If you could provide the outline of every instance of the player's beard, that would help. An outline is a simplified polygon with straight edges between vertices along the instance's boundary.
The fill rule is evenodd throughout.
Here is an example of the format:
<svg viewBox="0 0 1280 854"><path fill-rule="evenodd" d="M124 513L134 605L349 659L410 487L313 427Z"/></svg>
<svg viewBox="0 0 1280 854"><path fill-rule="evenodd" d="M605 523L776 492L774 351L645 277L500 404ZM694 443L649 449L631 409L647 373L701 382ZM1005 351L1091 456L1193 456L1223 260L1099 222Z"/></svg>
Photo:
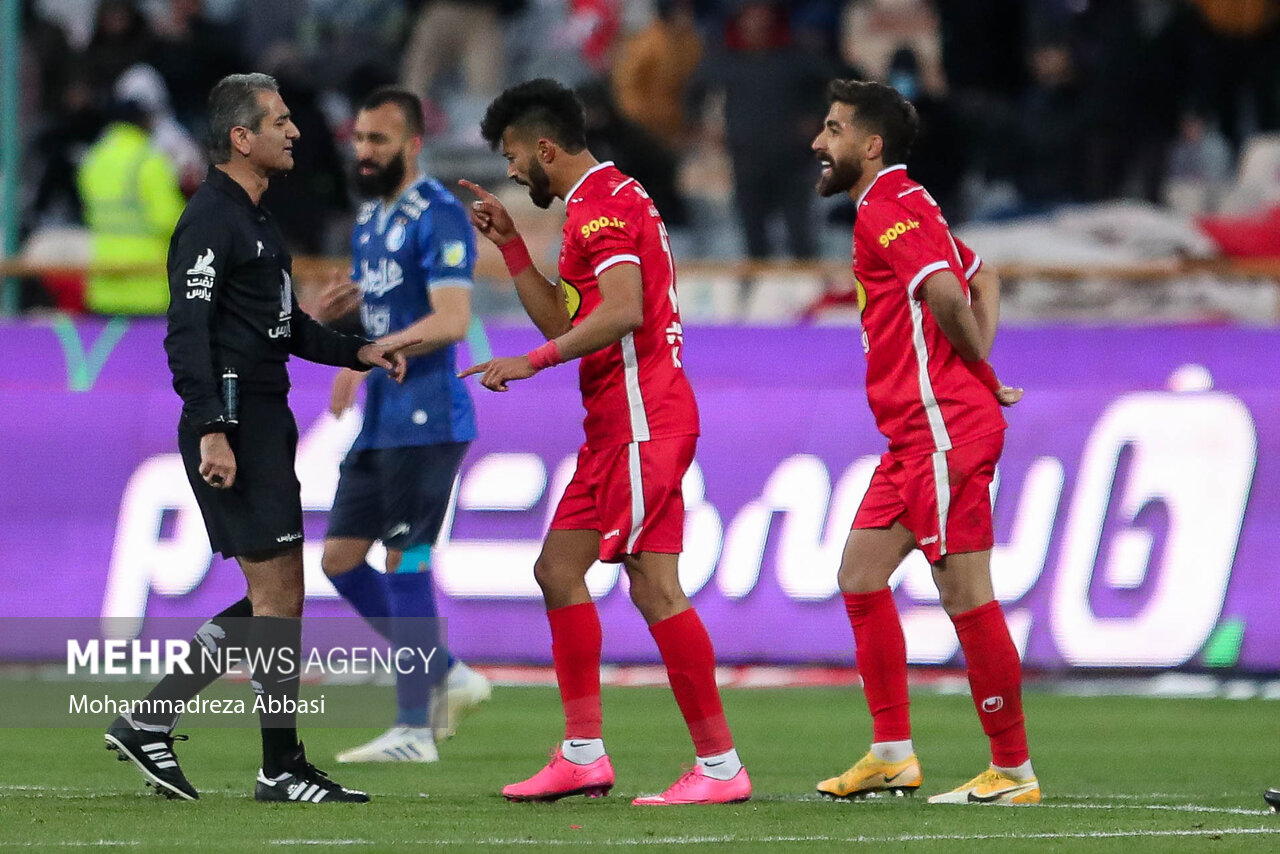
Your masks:
<svg viewBox="0 0 1280 854"><path fill-rule="evenodd" d="M361 161L356 164L354 179L357 190L363 198L385 198L390 196L399 188L405 177L407 169L403 151L392 158L384 167L372 161ZM372 167L372 171L365 174L362 170L366 167Z"/></svg>
<svg viewBox="0 0 1280 854"><path fill-rule="evenodd" d="M863 172L862 162L842 162L833 159L831 163L831 170L829 174L824 174L819 178L816 188L818 194L824 198L847 192L861 180Z"/></svg>
<svg viewBox="0 0 1280 854"><path fill-rule="evenodd" d="M535 160L530 165L528 181L527 185L530 197L534 204L543 209L548 209L555 197L552 191L549 177L539 162Z"/></svg>

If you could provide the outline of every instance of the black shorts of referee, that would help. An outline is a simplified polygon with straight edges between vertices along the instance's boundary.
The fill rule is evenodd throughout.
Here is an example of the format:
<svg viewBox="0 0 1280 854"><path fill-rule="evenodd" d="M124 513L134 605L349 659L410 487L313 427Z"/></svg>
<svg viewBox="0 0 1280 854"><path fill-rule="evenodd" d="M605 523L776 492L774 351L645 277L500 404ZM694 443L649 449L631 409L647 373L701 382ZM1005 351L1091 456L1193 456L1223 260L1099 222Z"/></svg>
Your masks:
<svg viewBox="0 0 1280 854"><path fill-rule="evenodd" d="M200 436L182 420L179 425L179 447L187 476L202 514L213 551L229 558L241 555L267 554L302 544L303 532L300 487L294 468L298 437L298 428L285 394L243 394L240 399L238 427L226 435L236 461L236 475L231 489L215 489L200 476Z"/></svg>

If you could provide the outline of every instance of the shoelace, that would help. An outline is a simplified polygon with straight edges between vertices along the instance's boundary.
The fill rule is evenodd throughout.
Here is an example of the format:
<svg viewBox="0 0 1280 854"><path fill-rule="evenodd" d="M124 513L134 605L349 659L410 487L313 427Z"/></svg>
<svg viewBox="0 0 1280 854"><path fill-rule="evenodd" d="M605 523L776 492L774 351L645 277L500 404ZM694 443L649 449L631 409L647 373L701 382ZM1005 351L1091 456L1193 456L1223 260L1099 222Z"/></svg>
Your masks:
<svg viewBox="0 0 1280 854"><path fill-rule="evenodd" d="M695 784L699 776L700 776L696 767L686 770L672 785L668 791L674 794Z"/></svg>
<svg viewBox="0 0 1280 854"><path fill-rule="evenodd" d="M339 784L331 779L326 772L307 762L304 767L304 775L299 775L323 788L330 791L338 791L344 788Z"/></svg>
<svg viewBox="0 0 1280 854"><path fill-rule="evenodd" d="M973 780L976 785L991 784L996 783L1004 776L997 772L989 768Z"/></svg>
<svg viewBox="0 0 1280 854"><path fill-rule="evenodd" d="M167 748L172 748L174 741L189 741L189 736L185 734L171 734L151 733L159 740L164 742Z"/></svg>

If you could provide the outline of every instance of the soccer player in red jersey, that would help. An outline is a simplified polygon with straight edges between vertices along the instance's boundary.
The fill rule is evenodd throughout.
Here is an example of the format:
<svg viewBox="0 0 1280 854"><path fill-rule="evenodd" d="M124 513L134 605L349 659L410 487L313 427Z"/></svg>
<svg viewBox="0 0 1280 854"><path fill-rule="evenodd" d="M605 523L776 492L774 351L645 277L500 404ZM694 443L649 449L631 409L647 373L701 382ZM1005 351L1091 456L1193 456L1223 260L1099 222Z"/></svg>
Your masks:
<svg viewBox="0 0 1280 854"><path fill-rule="evenodd" d="M671 687L694 742L698 762L661 795L634 799L636 805L727 803L748 800L752 785L734 747L716 686L714 652L705 627L678 583L677 560L682 548L684 517L681 480L692 460L699 430L697 406L682 364L683 335L677 301L674 265L663 220L643 188L608 162L598 163L586 147L583 106L571 90L544 78L520 84L502 93L489 107L480 128L485 139L508 159L508 176L528 189L533 202L546 209L556 197L567 202L558 281L549 281L537 270L511 217L496 197L469 181L460 182L477 195L470 215L477 230L500 248L525 309L548 342L525 355L489 360L462 373L482 373L482 385L494 391L565 361L578 359L587 438L578 455L576 471L555 513L534 571L548 609L553 657L565 715L565 738L550 763L533 777L502 789L508 800L554 800L571 794L606 795L615 779L602 739L600 683L601 625L584 578L593 561L622 562L629 576L631 598L647 622L668 672Z"/></svg>
<svg viewBox="0 0 1280 854"><path fill-rule="evenodd" d="M999 277L953 235L929 192L909 177L904 163L919 126L914 107L896 90L881 84L836 80L829 87L830 112L812 146L823 168L817 189L824 197L846 192L856 204L853 253L867 365L866 388L873 416L889 443L851 526L838 576L856 645L856 657L874 727L871 751L844 774L817 784L819 792L844 799L882 790L915 791L923 778L911 737L904 635L888 582L903 559L917 547L929 558L942 603L957 631L978 716L991 744L992 766L964 785L929 799L930 803L1039 803L1041 791L1029 758L1021 698L1021 663L991 583L990 558L993 541L990 486L1002 449L1006 424L999 407L1015 404L1023 392L1001 385L987 360L998 321Z"/></svg>

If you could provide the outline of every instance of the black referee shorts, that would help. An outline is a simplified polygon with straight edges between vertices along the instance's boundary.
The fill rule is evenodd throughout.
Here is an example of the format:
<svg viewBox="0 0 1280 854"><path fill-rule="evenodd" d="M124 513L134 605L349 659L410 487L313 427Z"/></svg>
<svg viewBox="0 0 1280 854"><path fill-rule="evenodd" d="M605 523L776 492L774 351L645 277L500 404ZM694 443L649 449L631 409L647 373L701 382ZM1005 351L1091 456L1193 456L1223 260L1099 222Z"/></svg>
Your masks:
<svg viewBox="0 0 1280 854"><path fill-rule="evenodd" d="M350 452L340 467L339 482L330 514L327 537L379 540L389 549L404 550L414 546L435 544L448 508L454 482L469 443L456 442L421 446L367 449Z"/></svg>
<svg viewBox="0 0 1280 854"><path fill-rule="evenodd" d="M200 475L200 437L183 422L179 423L179 447L186 472L202 514L212 549L227 558L273 552L292 546L300 546L303 538L299 482L294 467L299 431L285 395L241 395L238 428L227 435L236 459L237 469L234 484L231 489L214 489Z"/></svg>

